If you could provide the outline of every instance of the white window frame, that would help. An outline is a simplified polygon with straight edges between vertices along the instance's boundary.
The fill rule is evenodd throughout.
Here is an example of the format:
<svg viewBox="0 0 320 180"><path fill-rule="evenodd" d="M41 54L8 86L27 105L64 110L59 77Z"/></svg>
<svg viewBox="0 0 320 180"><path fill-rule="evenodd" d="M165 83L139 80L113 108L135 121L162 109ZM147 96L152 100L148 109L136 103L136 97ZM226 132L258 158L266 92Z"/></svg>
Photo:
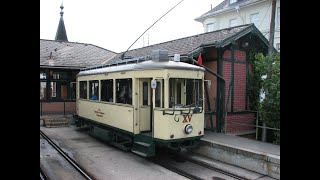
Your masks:
<svg viewBox="0 0 320 180"><path fill-rule="evenodd" d="M280 50L280 43L276 43L276 48L279 52Z"/></svg>
<svg viewBox="0 0 320 180"><path fill-rule="evenodd" d="M278 7L277 10L277 27L280 28L280 7Z"/></svg>
<svg viewBox="0 0 320 180"><path fill-rule="evenodd" d="M257 27L260 25L258 24L260 20L259 15L259 13L252 13L254 14L250 14L250 23L255 23L253 24Z"/></svg>
<svg viewBox="0 0 320 180"><path fill-rule="evenodd" d="M237 18L233 18L235 19L230 19L229 22L229 27L233 27L238 25ZM233 24L232 26L232 22L235 22L234 26Z"/></svg>
<svg viewBox="0 0 320 180"><path fill-rule="evenodd" d="M236 3L238 1L236 0L230 0L230 4Z"/></svg>
<svg viewBox="0 0 320 180"><path fill-rule="evenodd" d="M216 23L211 23L207 24L207 31L205 32L211 32L215 30L216 30ZM212 28L209 28L210 27Z"/></svg>

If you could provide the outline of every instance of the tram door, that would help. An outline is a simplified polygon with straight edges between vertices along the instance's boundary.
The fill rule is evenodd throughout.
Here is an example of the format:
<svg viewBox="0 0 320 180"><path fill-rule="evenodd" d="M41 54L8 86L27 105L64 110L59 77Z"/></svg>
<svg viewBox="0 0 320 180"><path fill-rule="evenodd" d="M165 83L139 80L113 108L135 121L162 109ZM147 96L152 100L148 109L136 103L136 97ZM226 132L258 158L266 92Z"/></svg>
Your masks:
<svg viewBox="0 0 320 180"><path fill-rule="evenodd" d="M140 131L145 132L151 131L151 107L152 101L151 103L152 98L151 93L152 92L151 89L150 85L151 79L140 79L139 84L139 117Z"/></svg>

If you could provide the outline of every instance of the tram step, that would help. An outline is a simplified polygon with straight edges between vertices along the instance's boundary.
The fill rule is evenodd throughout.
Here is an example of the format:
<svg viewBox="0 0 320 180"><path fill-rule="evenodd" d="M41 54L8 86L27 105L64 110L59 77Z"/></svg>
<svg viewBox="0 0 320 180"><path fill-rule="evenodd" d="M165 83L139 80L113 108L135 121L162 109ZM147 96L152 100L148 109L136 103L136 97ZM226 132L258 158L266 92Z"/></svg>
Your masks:
<svg viewBox="0 0 320 180"><path fill-rule="evenodd" d="M148 157L148 154L138 151L134 150L132 150L132 152L139 155L144 157Z"/></svg>
<svg viewBox="0 0 320 180"><path fill-rule="evenodd" d="M143 142L135 142L133 143L138 144L142 146L148 147L152 145L152 142L151 144Z"/></svg>
<svg viewBox="0 0 320 180"><path fill-rule="evenodd" d="M133 146L131 151L139 155L141 155L145 157L147 157L154 156L155 154L155 144L152 142L143 142L137 141L133 143ZM143 155L141 154L145 154ZM137 153L138 152L140 153Z"/></svg>

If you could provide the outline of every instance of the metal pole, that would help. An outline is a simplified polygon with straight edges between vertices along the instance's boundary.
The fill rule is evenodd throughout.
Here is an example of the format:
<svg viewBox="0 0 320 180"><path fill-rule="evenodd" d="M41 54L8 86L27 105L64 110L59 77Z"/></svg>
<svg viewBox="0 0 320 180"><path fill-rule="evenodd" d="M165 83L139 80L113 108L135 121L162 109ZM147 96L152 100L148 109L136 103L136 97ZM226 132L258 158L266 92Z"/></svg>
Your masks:
<svg viewBox="0 0 320 180"><path fill-rule="evenodd" d="M42 101L40 99L40 116L42 116Z"/></svg>
<svg viewBox="0 0 320 180"><path fill-rule="evenodd" d="M257 110L256 115L256 140L258 140L258 117L259 119L258 114L259 113Z"/></svg>
<svg viewBox="0 0 320 180"><path fill-rule="evenodd" d="M276 4L276 0L272 0L272 9L271 14L270 31L269 42L268 55L270 55L271 56L273 52L274 33L275 23L275 16ZM262 141L266 143L267 131L265 127L266 127L266 124L267 123L263 122L263 126L264 128L262 130ZM268 72L267 78L270 78L271 76L272 70L272 64L270 64L269 73ZM266 89L265 92L265 96L269 95L268 94L268 89Z"/></svg>

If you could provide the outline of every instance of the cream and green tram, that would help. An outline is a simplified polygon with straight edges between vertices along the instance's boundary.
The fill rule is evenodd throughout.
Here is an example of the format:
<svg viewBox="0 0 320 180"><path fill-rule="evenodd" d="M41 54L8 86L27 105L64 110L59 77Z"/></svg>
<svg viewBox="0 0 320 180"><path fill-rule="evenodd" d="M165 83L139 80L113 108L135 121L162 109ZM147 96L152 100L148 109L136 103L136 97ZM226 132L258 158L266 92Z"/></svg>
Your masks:
<svg viewBox="0 0 320 180"><path fill-rule="evenodd" d="M153 156L158 146L164 146L177 150L183 147L193 148L204 134L204 68L190 64L178 61L164 60L158 60L154 59L145 61L134 63L83 70L77 75L77 87L76 122L78 126L87 125L91 134L96 137L122 148L126 149L143 156Z"/></svg>

